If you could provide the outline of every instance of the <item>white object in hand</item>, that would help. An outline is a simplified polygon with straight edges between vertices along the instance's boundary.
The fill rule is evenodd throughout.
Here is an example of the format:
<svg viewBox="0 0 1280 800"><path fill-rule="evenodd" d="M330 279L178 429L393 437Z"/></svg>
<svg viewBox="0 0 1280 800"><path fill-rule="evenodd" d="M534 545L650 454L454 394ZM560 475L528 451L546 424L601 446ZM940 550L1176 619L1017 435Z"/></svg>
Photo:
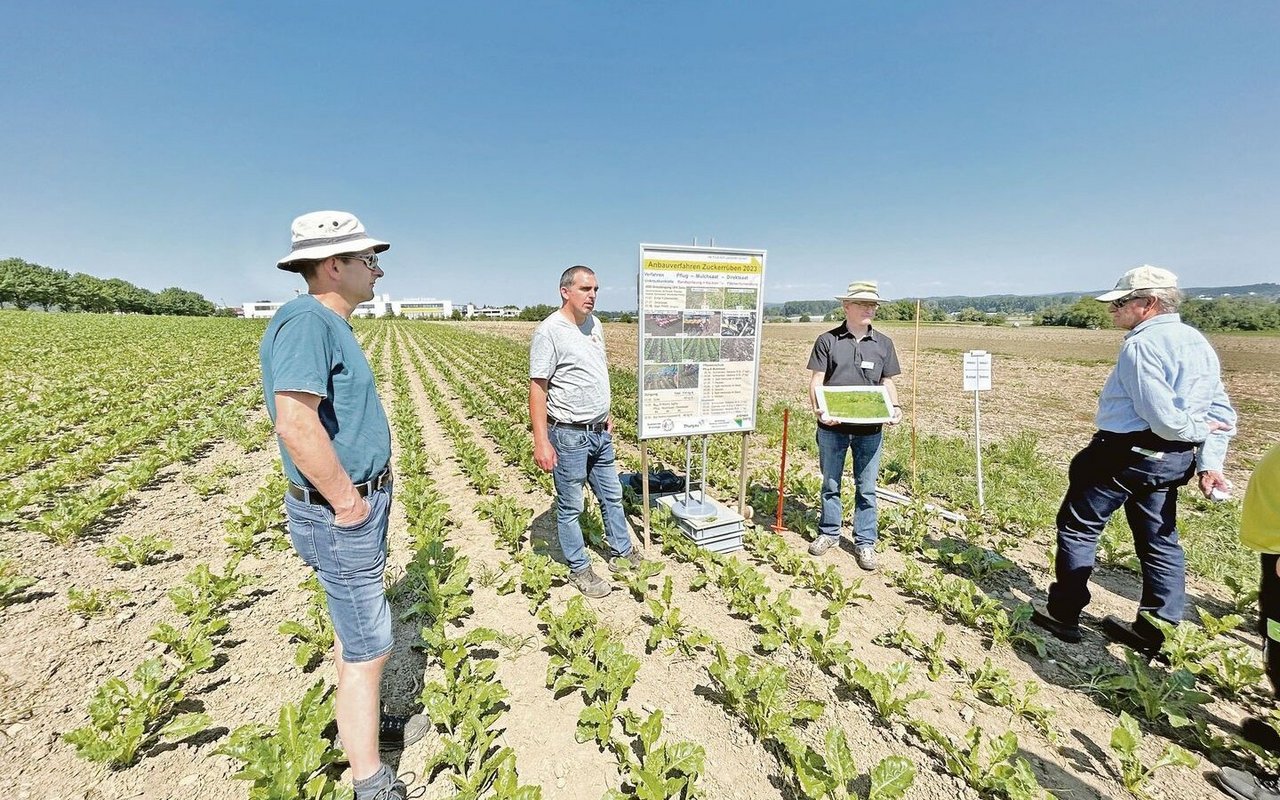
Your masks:
<svg viewBox="0 0 1280 800"><path fill-rule="evenodd" d="M1225 487L1216 486L1210 490L1209 497L1212 501L1220 502L1225 501L1231 498L1231 490L1234 486L1228 481Z"/></svg>

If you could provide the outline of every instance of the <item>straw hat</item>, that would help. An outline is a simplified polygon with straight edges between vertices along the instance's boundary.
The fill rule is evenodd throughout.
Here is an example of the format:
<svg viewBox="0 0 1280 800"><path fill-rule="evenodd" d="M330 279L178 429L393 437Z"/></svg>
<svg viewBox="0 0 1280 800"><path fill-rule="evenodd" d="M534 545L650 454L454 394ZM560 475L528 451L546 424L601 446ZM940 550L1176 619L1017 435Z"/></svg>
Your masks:
<svg viewBox="0 0 1280 800"><path fill-rule="evenodd" d="M878 293L878 285L876 281L856 281L849 284L847 294L834 298L842 301L873 302L879 304L887 303Z"/></svg>
<svg viewBox="0 0 1280 800"><path fill-rule="evenodd" d="M298 272L297 262L321 260L330 256L359 252L372 248L375 253L380 253L390 248L389 243L373 239L368 236L362 223L351 213L339 211L316 211L297 217L291 225L292 245L290 254L280 260L277 265L280 270Z"/></svg>

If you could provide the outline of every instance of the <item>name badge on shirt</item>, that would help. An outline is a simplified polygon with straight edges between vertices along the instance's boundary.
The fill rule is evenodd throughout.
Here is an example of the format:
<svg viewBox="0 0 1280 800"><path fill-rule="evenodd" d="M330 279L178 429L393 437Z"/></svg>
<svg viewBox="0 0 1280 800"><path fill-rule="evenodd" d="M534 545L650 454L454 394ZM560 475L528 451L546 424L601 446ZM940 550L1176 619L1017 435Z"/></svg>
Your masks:
<svg viewBox="0 0 1280 800"><path fill-rule="evenodd" d="M875 365L873 362L867 361L862 361L860 367L862 369L873 369Z"/></svg>

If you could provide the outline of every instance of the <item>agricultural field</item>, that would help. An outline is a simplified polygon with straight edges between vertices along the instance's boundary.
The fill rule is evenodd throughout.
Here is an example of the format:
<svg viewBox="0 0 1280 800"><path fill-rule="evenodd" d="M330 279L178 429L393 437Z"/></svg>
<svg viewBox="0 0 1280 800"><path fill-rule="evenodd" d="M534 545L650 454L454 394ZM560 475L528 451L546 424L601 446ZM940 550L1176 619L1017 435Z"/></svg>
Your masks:
<svg viewBox="0 0 1280 800"><path fill-rule="evenodd" d="M357 323L393 425L395 481L388 583L398 634L383 692L390 712L432 708L435 732L391 759L401 773L415 772L428 797L973 798L1217 798L1203 774L1219 763L1258 763L1230 731L1241 715L1269 710L1248 594L1255 562L1232 544L1239 502L1213 505L1183 496L1193 610L1167 666L1144 664L1095 633L1068 647L1028 625L1026 600L1045 591L1052 520L1068 456L1088 436L1093 403L1119 339L1115 332L927 328L916 358L909 326L891 327L905 371L898 384L908 418L918 423L914 470L908 429L890 434L883 480L918 502L882 508L882 571L863 574L843 548L816 562L803 552L816 527L817 472L804 362L821 325L764 326L760 429L748 437L748 505L761 522L774 517L783 409L791 409L784 532L752 527L745 551L724 559L693 548L663 519L655 517L646 567L615 579L611 596L587 603L564 583L548 476L533 465L526 413L528 324ZM320 596L282 534L282 485L255 365L262 324L252 321L0 313L0 463L5 481L0 499L0 788L13 798L342 797L342 754L333 747L331 638ZM1242 490L1252 462L1280 432L1274 404L1280 367L1275 338L1214 337L1242 421L1228 472ZM619 455L626 469L637 469L635 326L608 325ZM959 392L959 353L974 346L996 353L995 390L983 396L987 508L977 509L969 432L972 397ZM1131 615L1139 586L1121 530L1104 546L1091 613ZM708 483L723 500L737 497L739 436L714 437ZM683 463L683 446L665 440L648 444L659 463ZM965 523L944 523L923 501L964 513ZM598 512L586 526L601 559Z"/></svg>

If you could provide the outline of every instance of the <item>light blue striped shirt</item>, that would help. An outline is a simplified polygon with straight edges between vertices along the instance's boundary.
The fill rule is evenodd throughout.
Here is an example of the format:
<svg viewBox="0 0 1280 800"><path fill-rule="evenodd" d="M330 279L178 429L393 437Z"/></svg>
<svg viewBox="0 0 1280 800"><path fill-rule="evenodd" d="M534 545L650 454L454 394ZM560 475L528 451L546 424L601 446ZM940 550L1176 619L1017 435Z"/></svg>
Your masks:
<svg viewBox="0 0 1280 800"><path fill-rule="evenodd" d="M1222 470L1230 437L1235 433L1236 416L1221 379L1220 362L1210 344L1198 330L1182 323L1178 313L1158 315L1139 324L1126 334L1115 367L1103 387L1099 400L1096 424L1100 430L1124 433L1148 429L1165 440L1202 443L1197 450L1197 471ZM1231 430L1209 433L1208 423L1212 420L1230 424Z"/></svg>

